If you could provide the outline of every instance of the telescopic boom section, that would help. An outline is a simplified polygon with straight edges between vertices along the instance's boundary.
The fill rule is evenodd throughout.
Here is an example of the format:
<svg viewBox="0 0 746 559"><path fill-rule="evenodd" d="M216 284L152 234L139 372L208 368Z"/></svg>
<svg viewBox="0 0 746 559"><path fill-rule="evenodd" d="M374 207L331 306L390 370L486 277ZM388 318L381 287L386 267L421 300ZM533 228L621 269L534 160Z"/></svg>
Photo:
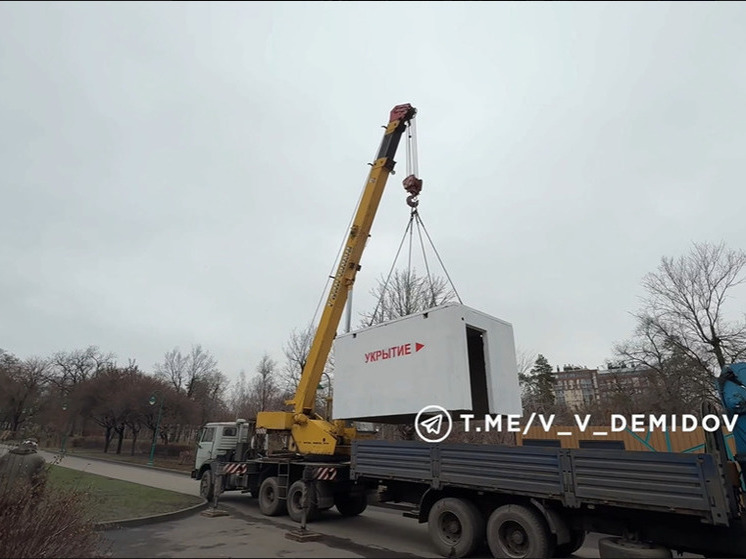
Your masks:
<svg viewBox="0 0 746 559"><path fill-rule="evenodd" d="M300 381L293 399L286 402L293 407L296 414L312 415L316 396L317 387L322 377L329 353L348 298L348 293L360 268L360 261L389 175L393 171L395 164L394 157L407 124L416 114L416 109L409 104L395 106L390 113L390 118L379 151L370 171L369 176L345 245Z"/></svg>

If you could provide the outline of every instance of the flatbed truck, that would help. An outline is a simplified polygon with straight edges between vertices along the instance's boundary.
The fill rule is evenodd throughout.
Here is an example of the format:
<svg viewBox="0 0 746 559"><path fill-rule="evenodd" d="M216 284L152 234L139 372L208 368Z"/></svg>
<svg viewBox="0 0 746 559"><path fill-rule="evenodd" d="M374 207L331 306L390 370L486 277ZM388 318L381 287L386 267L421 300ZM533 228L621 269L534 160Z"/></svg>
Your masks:
<svg viewBox="0 0 746 559"><path fill-rule="evenodd" d="M427 524L433 547L444 557L470 557L486 542L494 557L566 557L581 546L587 531L614 536L600 540L600 557L671 557L671 551L695 553L710 557L746 557L746 520L737 473L727 461L723 436L712 433L707 452L698 454L645 452L610 449L570 449L481 444L431 443L412 441L354 440L349 458L335 463L282 452L251 458L240 453L251 452L251 422L206 424L203 434L212 428L212 450L217 459L205 461L192 475L201 480L202 496L212 498L218 482L221 492L238 490L258 498L261 513L271 516L286 514L301 523L305 509L308 523L333 506L343 517L362 514L372 496L380 502L409 506L403 515ZM221 430L239 435L223 438Z"/></svg>

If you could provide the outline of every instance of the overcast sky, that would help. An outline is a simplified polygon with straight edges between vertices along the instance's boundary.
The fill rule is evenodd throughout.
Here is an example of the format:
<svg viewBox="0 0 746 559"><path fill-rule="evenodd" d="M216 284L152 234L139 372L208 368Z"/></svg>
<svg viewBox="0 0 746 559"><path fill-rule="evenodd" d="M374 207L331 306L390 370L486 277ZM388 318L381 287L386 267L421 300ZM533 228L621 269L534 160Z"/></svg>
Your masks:
<svg viewBox="0 0 746 559"><path fill-rule="evenodd" d="M661 257L686 254L694 241L722 242L741 249L746 238L744 163L746 148L746 6L742 3L366 3L362 2L140 3L3 3L0 11L0 347L23 358L96 345L148 370L171 348L203 344L231 379L242 369L252 371L265 351L279 361L290 332L311 322L393 105L409 102L418 109L419 172L424 181L420 214L465 305L513 323L517 348L544 354L552 364L603 365L615 344L632 334L643 274L655 269ZM355 317L376 305L368 291L391 265L409 216L401 184L407 159L402 144L363 259L353 299ZM742 312L746 299L742 290L731 307Z"/></svg>

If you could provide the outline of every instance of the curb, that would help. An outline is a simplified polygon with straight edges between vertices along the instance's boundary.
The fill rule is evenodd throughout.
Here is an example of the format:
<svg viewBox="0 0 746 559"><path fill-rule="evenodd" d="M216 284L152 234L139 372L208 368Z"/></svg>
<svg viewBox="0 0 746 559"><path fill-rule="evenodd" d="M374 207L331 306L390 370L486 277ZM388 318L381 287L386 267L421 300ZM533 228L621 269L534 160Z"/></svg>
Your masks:
<svg viewBox="0 0 746 559"><path fill-rule="evenodd" d="M121 520L117 520L95 523L95 529L98 531L103 531L115 529L134 527L161 522L175 520L187 517L202 509L206 509L209 505L209 501L204 499L202 503L176 511L154 515Z"/></svg>

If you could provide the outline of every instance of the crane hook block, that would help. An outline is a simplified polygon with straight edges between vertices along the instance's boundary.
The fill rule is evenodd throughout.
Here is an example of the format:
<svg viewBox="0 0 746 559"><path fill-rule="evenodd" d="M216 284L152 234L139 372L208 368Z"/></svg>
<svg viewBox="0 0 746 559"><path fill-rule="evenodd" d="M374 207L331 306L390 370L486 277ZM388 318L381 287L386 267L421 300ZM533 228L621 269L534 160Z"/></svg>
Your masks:
<svg viewBox="0 0 746 559"><path fill-rule="evenodd" d="M404 189L411 195L407 197L406 202L410 207L415 208L420 203L415 199L421 192L423 183L422 179L418 179L415 175L408 175L403 181Z"/></svg>
<svg viewBox="0 0 746 559"><path fill-rule="evenodd" d="M407 192L413 196L419 195L422 189L423 183L422 179L418 179L415 175L409 175L403 180L403 184L404 188Z"/></svg>

